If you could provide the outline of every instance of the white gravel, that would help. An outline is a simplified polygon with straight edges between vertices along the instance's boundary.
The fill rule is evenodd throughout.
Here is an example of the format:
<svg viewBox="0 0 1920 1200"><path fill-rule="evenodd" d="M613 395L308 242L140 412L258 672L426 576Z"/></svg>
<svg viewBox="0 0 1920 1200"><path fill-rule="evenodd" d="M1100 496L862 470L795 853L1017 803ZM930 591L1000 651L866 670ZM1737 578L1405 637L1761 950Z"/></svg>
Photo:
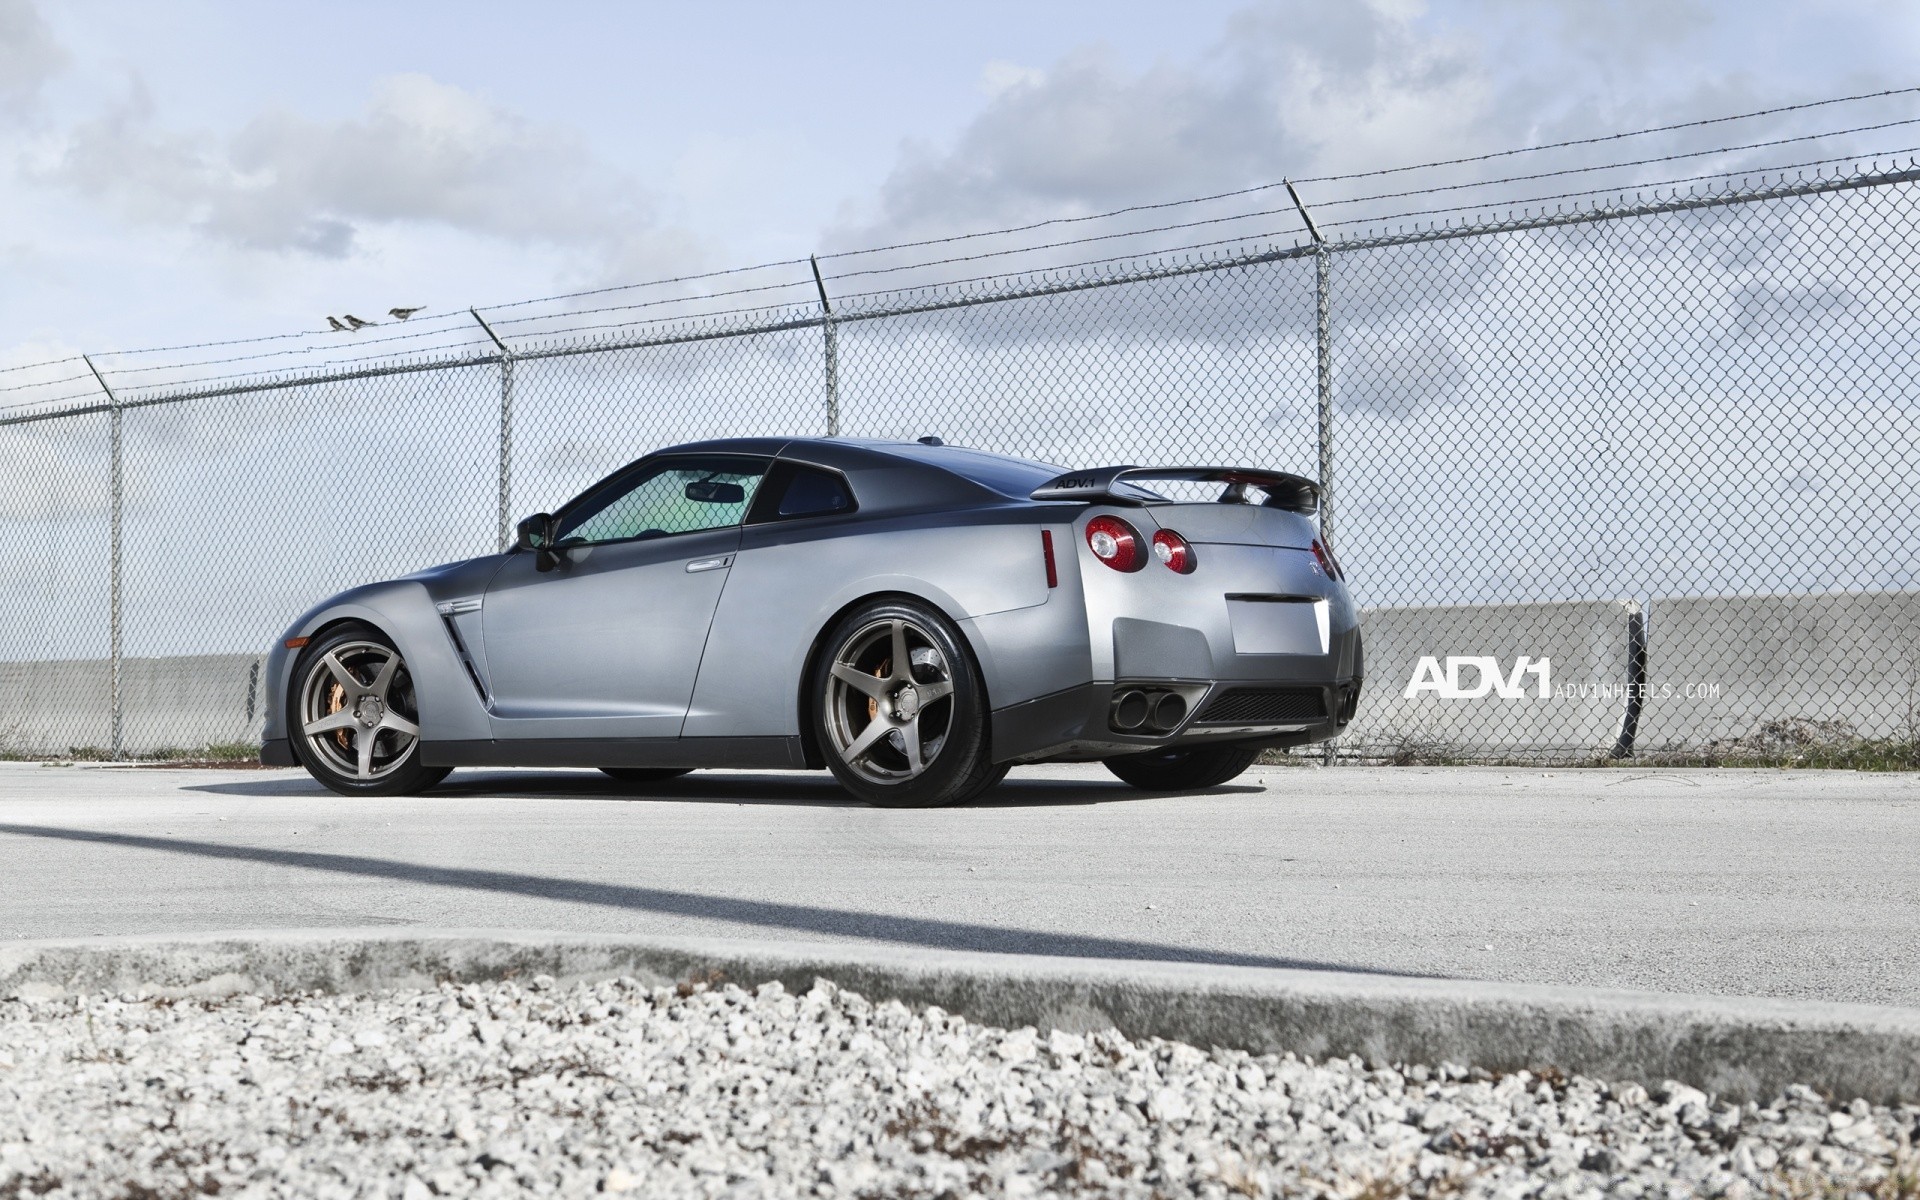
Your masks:
<svg viewBox="0 0 1920 1200"><path fill-rule="evenodd" d="M510 982L374 995L174 1001L105 997L0 1002L0 1197L340 1197L630 1193L636 1196L1343 1196L1378 1200L1398 1196L1920 1196L1909 1144L1920 1132L1920 1108L1833 1107L1801 1088L1764 1107L1722 1105L1690 1088L1422 1067L1389 1068L1199 1049L1178 1043L983 1027L939 1010L873 1003L825 983L798 997L771 983L751 993L729 986L649 989L627 980L559 988L542 977L523 987Z"/></svg>

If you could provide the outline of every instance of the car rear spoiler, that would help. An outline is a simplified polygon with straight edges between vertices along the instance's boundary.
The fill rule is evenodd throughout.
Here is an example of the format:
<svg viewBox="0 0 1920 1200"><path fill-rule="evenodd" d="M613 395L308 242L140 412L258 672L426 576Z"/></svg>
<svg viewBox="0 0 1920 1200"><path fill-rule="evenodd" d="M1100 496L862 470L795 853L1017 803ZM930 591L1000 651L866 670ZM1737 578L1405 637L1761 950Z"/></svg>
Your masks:
<svg viewBox="0 0 1920 1200"><path fill-rule="evenodd" d="M1263 505L1311 515L1319 508L1319 488L1316 483L1299 475L1253 468L1188 466L1158 467L1119 465L1068 472L1052 480L1030 494L1035 501L1082 501L1142 505L1154 502L1139 495L1116 491L1119 484L1134 479L1146 479L1220 483L1227 486L1219 500L1224 503L1257 503L1245 493L1248 486L1257 487L1266 495Z"/></svg>

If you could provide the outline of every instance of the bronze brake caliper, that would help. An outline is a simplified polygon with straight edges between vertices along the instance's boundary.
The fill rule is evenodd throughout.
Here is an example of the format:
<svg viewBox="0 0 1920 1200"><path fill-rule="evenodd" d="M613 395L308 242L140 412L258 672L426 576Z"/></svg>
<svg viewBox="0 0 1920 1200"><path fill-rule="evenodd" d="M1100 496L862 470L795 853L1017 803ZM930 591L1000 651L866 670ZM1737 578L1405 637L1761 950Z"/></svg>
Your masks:
<svg viewBox="0 0 1920 1200"><path fill-rule="evenodd" d="M891 661L890 657L881 662L873 673L876 678L886 679L890 671ZM867 706L868 710L869 721L877 720L878 715L878 703L877 698L869 697Z"/></svg>
<svg viewBox="0 0 1920 1200"><path fill-rule="evenodd" d="M331 683L327 697L327 715L338 713L345 705L345 689L337 680ZM343 728L335 731L334 738L341 751L350 751L352 747L349 729Z"/></svg>

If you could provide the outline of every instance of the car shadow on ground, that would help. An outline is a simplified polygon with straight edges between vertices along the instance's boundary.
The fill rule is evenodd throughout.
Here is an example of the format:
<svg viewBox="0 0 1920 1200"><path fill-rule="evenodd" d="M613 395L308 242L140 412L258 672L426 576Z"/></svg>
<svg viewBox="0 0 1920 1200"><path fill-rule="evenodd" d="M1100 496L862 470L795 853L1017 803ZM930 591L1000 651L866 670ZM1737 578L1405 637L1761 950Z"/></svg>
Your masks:
<svg viewBox="0 0 1920 1200"><path fill-rule="evenodd" d="M550 798L777 805L807 807L867 807L846 793L827 772L762 774L703 771L665 781L641 785L620 782L591 771L472 771L457 772L422 797L526 799ZM1231 784L1196 792L1144 791L1122 783L1021 777L1015 774L968 803L964 808L1015 808L1105 805L1168 797L1202 800L1206 797L1258 793L1265 789L1257 785ZM182 790L224 795L268 797L323 794L325 790L305 774L190 784Z"/></svg>

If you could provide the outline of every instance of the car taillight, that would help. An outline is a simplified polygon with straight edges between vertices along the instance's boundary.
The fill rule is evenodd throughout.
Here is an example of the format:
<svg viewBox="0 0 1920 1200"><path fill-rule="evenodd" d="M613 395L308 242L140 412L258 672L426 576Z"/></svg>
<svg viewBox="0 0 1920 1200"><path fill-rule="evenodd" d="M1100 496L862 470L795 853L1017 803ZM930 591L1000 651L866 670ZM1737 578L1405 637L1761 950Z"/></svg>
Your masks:
<svg viewBox="0 0 1920 1200"><path fill-rule="evenodd" d="M1336 580L1343 580L1343 573L1329 546L1321 540L1316 538L1312 543L1312 551L1324 572L1330 578Z"/></svg>
<svg viewBox="0 0 1920 1200"><path fill-rule="evenodd" d="M1182 574L1191 573L1195 567L1195 555L1188 543L1178 533L1162 528L1153 535L1152 546L1155 557L1172 571Z"/></svg>
<svg viewBox="0 0 1920 1200"><path fill-rule="evenodd" d="M1118 571L1129 572L1139 569L1145 560L1140 537L1132 526L1120 518L1102 514L1089 521L1085 533L1087 543L1096 557L1107 566Z"/></svg>

